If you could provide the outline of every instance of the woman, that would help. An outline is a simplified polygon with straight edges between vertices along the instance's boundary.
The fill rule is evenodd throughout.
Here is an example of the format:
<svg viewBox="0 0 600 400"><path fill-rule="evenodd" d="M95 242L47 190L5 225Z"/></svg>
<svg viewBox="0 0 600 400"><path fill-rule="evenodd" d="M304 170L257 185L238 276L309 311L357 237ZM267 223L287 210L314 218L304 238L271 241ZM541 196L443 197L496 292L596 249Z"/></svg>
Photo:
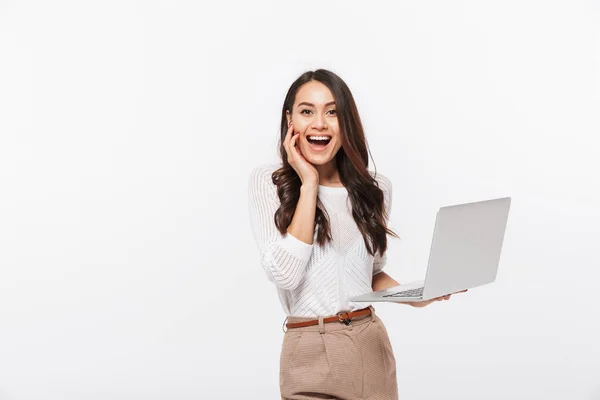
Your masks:
<svg viewBox="0 0 600 400"><path fill-rule="evenodd" d="M249 201L252 231L260 252L262 266L268 279L275 284L280 301L287 316L280 360L280 389L282 399L398 399L395 358L386 328L374 311L374 307L348 301L349 297L399 285L394 279L381 270L386 263L387 234L399 237L386 227L391 209L392 186L388 177L368 171L368 149L362 125L352 94L343 80L331 71L320 69L304 73L291 85L284 101L281 118L280 165L260 165L252 170L249 183ZM422 308L434 301L450 299L449 295L418 303L402 303Z"/></svg>

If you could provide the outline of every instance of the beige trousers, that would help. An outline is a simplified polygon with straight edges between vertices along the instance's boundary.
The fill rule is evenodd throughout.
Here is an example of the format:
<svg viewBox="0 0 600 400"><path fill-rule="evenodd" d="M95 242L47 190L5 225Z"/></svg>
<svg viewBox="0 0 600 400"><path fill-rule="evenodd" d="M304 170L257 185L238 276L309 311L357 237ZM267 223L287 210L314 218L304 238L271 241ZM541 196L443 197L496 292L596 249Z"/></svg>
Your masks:
<svg viewBox="0 0 600 400"><path fill-rule="evenodd" d="M280 388L282 400L342 399L347 400L398 400L398 391L396 375L396 362L386 328L380 318L376 315L372 305L372 314L354 319L348 326L340 322L323 324L320 316L320 325L289 329L284 335L280 360ZM299 322L317 318L301 318L292 316L287 318L287 322Z"/></svg>

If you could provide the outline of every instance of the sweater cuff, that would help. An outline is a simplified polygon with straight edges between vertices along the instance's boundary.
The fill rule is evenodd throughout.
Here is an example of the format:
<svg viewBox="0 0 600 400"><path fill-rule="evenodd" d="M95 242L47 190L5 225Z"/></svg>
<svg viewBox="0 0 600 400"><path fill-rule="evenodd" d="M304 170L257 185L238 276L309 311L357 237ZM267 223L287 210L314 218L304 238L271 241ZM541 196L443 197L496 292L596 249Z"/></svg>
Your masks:
<svg viewBox="0 0 600 400"><path fill-rule="evenodd" d="M286 235L279 241L279 245L286 251L291 254L303 261L308 262L312 253L313 248L313 244L308 244L298 239L291 234L286 232Z"/></svg>

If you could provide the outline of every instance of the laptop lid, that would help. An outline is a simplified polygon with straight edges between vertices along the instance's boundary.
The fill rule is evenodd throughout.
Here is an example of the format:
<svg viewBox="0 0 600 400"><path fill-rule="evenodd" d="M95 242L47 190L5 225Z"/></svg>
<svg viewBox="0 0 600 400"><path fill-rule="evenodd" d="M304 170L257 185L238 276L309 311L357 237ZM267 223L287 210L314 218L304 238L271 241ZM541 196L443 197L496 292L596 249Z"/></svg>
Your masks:
<svg viewBox="0 0 600 400"><path fill-rule="evenodd" d="M511 201L510 197L494 199L442 207L438 212L436 219L423 291L423 299L426 300L493 282L496 278L499 262Z"/></svg>

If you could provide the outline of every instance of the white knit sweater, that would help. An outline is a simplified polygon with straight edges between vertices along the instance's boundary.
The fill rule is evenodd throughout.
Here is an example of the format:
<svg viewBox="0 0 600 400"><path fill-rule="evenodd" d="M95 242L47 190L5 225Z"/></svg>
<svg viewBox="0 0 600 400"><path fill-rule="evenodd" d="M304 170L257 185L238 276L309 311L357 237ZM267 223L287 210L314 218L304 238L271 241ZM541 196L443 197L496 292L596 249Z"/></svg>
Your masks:
<svg viewBox="0 0 600 400"><path fill-rule="evenodd" d="M274 214L281 204L276 192L277 187L272 182L271 173L280 167L276 164L264 164L256 167L251 172L249 178L249 210L251 227L259 252L261 265L268 279L275 284L280 301L287 316L309 317L333 315L343 311L352 311L369 306L368 302L350 302L348 298L371 291L372 276L382 270L387 260L387 252L381 258L377 252L374 257L368 253L362 236L351 214L351 205L346 187L337 188L319 185L318 196L329 215L331 231L333 241L322 247L316 243L316 228L312 244L307 244L288 233L283 236L277 229L274 222ZM392 185L388 178L379 173L370 172L377 180L384 194L384 203L389 216L391 212Z"/></svg>

